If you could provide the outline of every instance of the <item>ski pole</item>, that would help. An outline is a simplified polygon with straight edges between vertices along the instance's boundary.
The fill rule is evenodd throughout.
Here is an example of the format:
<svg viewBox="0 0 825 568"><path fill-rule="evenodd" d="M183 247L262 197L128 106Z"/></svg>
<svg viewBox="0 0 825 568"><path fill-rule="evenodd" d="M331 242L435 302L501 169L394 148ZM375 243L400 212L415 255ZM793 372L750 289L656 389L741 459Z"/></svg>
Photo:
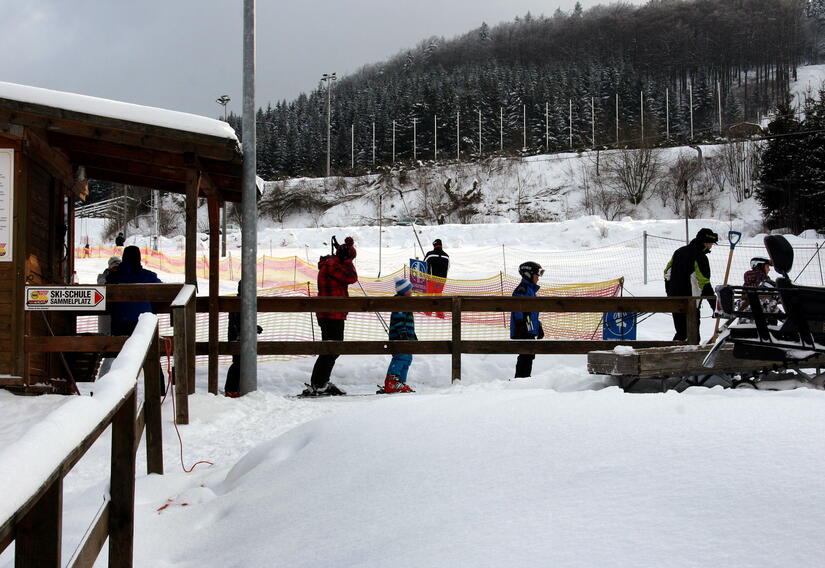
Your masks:
<svg viewBox="0 0 825 568"><path fill-rule="evenodd" d="M388 329L389 329L385 321L379 312L376 311L375 313L378 319L387 333L388 333ZM365 297L369 297L360 281L358 281L359 286L361 289Z"/></svg>
<svg viewBox="0 0 825 568"><path fill-rule="evenodd" d="M729 246L730 244L729 254L724 278L723 285L727 285L734 251L735 248L742 236L741 232L733 231L729 231L728 234ZM714 333L711 339L711 343L715 341L719 332L720 321L717 317L715 325Z"/></svg>

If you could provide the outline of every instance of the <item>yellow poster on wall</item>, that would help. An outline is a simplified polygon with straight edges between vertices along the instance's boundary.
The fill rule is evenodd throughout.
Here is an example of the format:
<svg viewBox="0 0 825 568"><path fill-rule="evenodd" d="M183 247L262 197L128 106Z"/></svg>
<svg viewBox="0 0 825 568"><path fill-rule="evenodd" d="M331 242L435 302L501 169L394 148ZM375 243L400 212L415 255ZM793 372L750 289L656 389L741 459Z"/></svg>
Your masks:
<svg viewBox="0 0 825 568"><path fill-rule="evenodd" d="M0 149L0 262L11 262L13 258L13 206L14 184L14 149Z"/></svg>

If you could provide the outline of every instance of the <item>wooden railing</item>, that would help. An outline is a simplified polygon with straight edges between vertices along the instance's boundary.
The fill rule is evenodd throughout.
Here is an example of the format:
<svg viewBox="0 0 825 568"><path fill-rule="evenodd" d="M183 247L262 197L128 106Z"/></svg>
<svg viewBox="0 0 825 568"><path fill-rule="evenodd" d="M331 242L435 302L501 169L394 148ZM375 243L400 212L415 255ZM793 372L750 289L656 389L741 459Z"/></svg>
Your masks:
<svg viewBox="0 0 825 568"><path fill-rule="evenodd" d="M129 339L94 337L102 351L121 351L110 372L113 380L131 385L113 402L106 414L59 463L51 472L44 475L45 481L7 518L0 517L0 551L15 541L15 563L17 567L61 566L62 514L63 479L111 423L112 441L109 499L99 512L86 536L69 564L70 568L91 567L108 537L110 567L131 567L133 557L135 470L137 448L145 423L146 427L147 472L163 474L163 463L160 412L161 392L157 316L143 313L133 336ZM139 412L137 408L136 380L142 368L144 376L145 403ZM40 346L41 351L73 350L59 345L59 340ZM23 475L31 475L31 464L17 464ZM67 416L71 417L71 405L78 401L70 400L60 410L67 409ZM8 488L13 480L0 480L0 485ZM71 431L77 424L66 424L67 431ZM36 444L39 440L26 440L26 444ZM105 376L101 382L107 385Z"/></svg>
<svg viewBox="0 0 825 568"><path fill-rule="evenodd" d="M159 313L171 313L174 341L174 378L176 386L176 417L179 424L188 424L189 420L187 395L195 392L195 353L194 349L195 327L195 289L193 285L171 284L119 284L106 287L107 303L140 302L151 302L155 311ZM74 352L115 353L120 350L127 338L122 336L24 336L24 352L46 352L59 353ZM161 352L157 353L160 361Z"/></svg>
<svg viewBox="0 0 825 568"><path fill-rule="evenodd" d="M290 297L259 297L257 303L258 312L380 312L401 311L424 312L451 312L452 320L451 340L436 341L258 341L257 348L258 355L379 354L407 353L416 354L452 354L452 381L461 379L461 355L489 353L582 354L596 350L610 349L622 343L640 348L678 345L684 343L669 341L612 341L590 340L572 341L556 340L534 341L490 340L462 340L461 335L461 314L465 312L501 312L524 311L582 313L626 312L645 313L687 313L688 343L699 344L699 322L696 304L698 298L682 297L558 297L423 296L419 297L352 297L348 298ZM240 300L236 297L219 297L220 312L240 311ZM239 355L240 347L238 342L219 342L217 350L219 354ZM198 341L196 348L198 355L208 355L210 343ZM198 298L198 311L208 311L207 298Z"/></svg>

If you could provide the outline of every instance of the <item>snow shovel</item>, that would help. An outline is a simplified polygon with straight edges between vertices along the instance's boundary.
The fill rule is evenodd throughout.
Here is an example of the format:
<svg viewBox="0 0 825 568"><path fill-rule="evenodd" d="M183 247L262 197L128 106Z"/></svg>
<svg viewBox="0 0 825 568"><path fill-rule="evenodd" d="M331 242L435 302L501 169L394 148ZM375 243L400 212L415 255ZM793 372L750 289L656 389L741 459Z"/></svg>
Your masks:
<svg viewBox="0 0 825 568"><path fill-rule="evenodd" d="M728 238L730 247L724 279L723 285L727 285L734 251L735 247L740 240L742 235L741 232L733 231L728 231ZM719 332L720 319L716 319L714 333L709 343L715 342Z"/></svg>

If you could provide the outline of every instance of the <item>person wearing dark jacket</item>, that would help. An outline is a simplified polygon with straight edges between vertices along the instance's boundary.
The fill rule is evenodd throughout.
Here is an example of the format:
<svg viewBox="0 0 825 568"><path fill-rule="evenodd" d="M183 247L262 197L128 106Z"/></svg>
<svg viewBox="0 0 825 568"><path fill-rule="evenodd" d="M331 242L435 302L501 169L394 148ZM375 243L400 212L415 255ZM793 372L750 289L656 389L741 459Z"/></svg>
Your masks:
<svg viewBox="0 0 825 568"><path fill-rule="evenodd" d="M541 339L545 336L538 312L512 312L510 320L510 339ZM537 263L529 261L519 265L519 272L522 277L522 282L513 290L512 297L536 297L539 289L538 280L544 273L544 269ZM530 377L535 354L519 354L517 360L515 378Z"/></svg>
<svg viewBox="0 0 825 568"><path fill-rule="evenodd" d="M106 284L129 284L162 283L155 272L142 268L140 249L134 245L124 248L121 262L117 271L110 272L106 279ZM153 312L152 303L143 301L144 302L125 302L112 304L111 332L113 336L131 335L135 328L140 314L149 312Z"/></svg>
<svg viewBox="0 0 825 568"><path fill-rule="evenodd" d="M224 389L224 396L231 398L236 398L240 397L240 355L232 355L232 363L228 369ZM240 340L240 335L241 321L240 312L230 312L228 318L227 340L230 342L236 342ZM241 297L242 281L238 281L238 297ZM263 330L259 324L257 327L257 333L261 334Z"/></svg>
<svg viewBox="0 0 825 568"><path fill-rule="evenodd" d="M136 246L126 246L123 251L121 262L116 271L110 271L106 278L106 285L119 284L139 284L162 283L155 272L142 268L140 249ZM129 302L113 303L111 309L111 336L130 336L134 331L140 315L144 313L150 313L154 311L151 302ZM165 391L165 380L160 361L158 361L161 392Z"/></svg>
<svg viewBox="0 0 825 568"><path fill-rule="evenodd" d="M342 245L338 246L334 254L322 258L319 263L319 271L317 279L318 291L318 297L348 297L348 285L358 282L358 276L353 261L357 255L352 237L347 237ZM338 355L319 355L312 372L310 386L304 393L305 396L332 395L346 394L330 381L330 376ZM316 317L321 330L322 340L343 340L347 312L318 312Z"/></svg>
<svg viewBox="0 0 825 568"><path fill-rule="evenodd" d="M696 237L688 244L676 250L665 268L664 274L665 286L667 296L714 296L714 292L710 282L711 272L707 255L718 241L718 235L708 228L702 228L697 233ZM687 341L687 314L677 314L672 314L675 330L674 341ZM712 310L716 308L714 302L709 297L708 302ZM698 303L695 309L700 310Z"/></svg>
<svg viewBox="0 0 825 568"><path fill-rule="evenodd" d="M119 232L115 240L115 246L120 247L124 246L125 242L125 238L123 233Z"/></svg>
<svg viewBox="0 0 825 568"><path fill-rule="evenodd" d="M428 294L440 295L444 288L449 269L449 255L443 250L441 239L435 239L432 244L434 248L426 254L423 260L427 265L427 270L428 274L434 277L427 280L426 290ZM445 316L443 312L437 312L436 316L443 319ZM427 312L426 315L431 315L431 312Z"/></svg>
<svg viewBox="0 0 825 568"><path fill-rule="evenodd" d="M392 355L392 359L388 368L383 389L383 393L392 393L413 392L412 388L407 385L407 374L413 359L412 354L401 354L397 353ZM414 318L412 312L392 312L387 336L391 340L417 340L414 327ZM407 278L399 278L395 283L396 297L412 296L412 285Z"/></svg>

